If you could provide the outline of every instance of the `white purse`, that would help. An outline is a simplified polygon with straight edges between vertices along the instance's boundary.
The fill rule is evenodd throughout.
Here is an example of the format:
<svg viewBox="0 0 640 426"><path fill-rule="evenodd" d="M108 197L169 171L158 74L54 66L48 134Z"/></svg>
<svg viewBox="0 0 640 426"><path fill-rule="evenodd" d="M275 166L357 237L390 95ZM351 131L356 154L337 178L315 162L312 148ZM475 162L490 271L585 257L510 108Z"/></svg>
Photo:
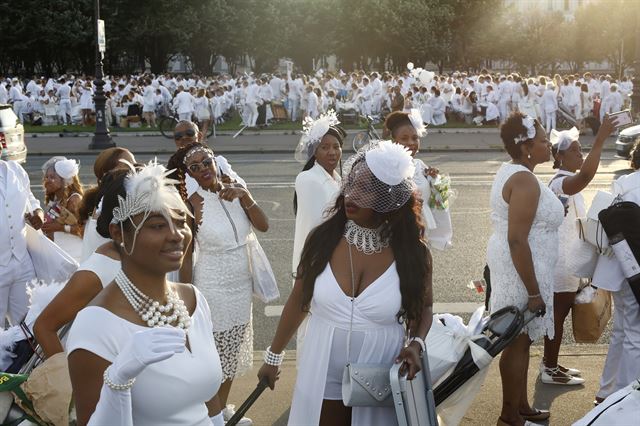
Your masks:
<svg viewBox="0 0 640 426"><path fill-rule="evenodd" d="M596 247L599 253L603 253L609 246L608 238L598 219L599 212L610 206L614 200L614 196L610 193L603 191L598 191L595 196L589 209L586 217L580 217L576 219L580 237L584 241Z"/></svg>
<svg viewBox="0 0 640 426"><path fill-rule="evenodd" d="M392 365L378 364L350 363L345 366L343 371L342 386L342 397L344 405L349 407L366 406L393 406L393 399L391 395L391 389L389 372ZM349 244L349 256L351 271L352 294L351 299L351 315L347 346L347 360L349 361L351 353L351 337L353 321L353 316L355 292L355 282L352 258L351 247Z"/></svg>

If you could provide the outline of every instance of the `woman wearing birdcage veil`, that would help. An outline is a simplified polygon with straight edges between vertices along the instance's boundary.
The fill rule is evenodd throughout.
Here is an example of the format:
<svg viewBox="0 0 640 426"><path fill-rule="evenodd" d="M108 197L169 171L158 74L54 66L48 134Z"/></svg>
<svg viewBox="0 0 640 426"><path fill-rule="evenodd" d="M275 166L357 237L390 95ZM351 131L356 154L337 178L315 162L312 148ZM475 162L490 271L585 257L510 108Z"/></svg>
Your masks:
<svg viewBox="0 0 640 426"><path fill-rule="evenodd" d="M266 378L273 389L284 354L283 350L305 317L310 314L300 360L289 420L289 425L395 425L397 421L393 406L363 406L351 403L342 393L342 381L346 365L353 362L372 364L388 369L395 363L403 362L410 380L420 370L420 356L424 348L424 340L431 324L431 284L432 262L429 250L423 238L424 228L413 182L414 165L407 149L389 141L384 141L353 156L346 165L342 186L329 218L311 232L304 244L293 290L284 308L274 339L265 352L265 361L257 376ZM403 320L408 322L409 343L406 347ZM378 392L389 392L389 398L391 390L381 388Z"/></svg>

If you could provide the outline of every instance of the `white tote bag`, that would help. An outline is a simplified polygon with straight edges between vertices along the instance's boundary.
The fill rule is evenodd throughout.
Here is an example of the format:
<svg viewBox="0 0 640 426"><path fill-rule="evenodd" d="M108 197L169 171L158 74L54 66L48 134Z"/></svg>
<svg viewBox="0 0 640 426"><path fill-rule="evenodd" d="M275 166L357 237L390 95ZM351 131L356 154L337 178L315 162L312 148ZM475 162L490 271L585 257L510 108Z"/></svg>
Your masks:
<svg viewBox="0 0 640 426"><path fill-rule="evenodd" d="M66 282L79 266L77 262L62 249L43 234L41 230L36 230L27 224L26 229L26 238L27 248L33 264L37 279L47 283L54 282Z"/></svg>
<svg viewBox="0 0 640 426"><path fill-rule="evenodd" d="M278 286L272 269L266 254L257 239L255 233L251 232L247 238L247 246L249 253L250 264L253 282L253 295L265 303L277 300L280 296Z"/></svg>
<svg viewBox="0 0 640 426"><path fill-rule="evenodd" d="M599 221L598 214L603 210L609 207L614 202L614 197L611 193L599 190L593 200L585 218L577 218L577 223L575 224L579 227L580 238L597 248L601 254L609 246L609 241Z"/></svg>

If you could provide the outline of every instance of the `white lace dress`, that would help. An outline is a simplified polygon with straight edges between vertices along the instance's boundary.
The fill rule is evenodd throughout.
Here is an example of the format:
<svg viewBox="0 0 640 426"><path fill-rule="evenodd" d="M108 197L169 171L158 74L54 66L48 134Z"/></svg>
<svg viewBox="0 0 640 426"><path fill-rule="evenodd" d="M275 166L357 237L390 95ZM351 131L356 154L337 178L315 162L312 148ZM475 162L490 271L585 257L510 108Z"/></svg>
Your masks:
<svg viewBox="0 0 640 426"><path fill-rule="evenodd" d="M211 308L211 312L215 342L220 356L224 381L243 374L252 367L253 355L252 304L252 282L247 245L247 238L252 230L251 224L238 199L231 202L221 200L217 194L198 188L197 193L203 198L202 213L202 222L198 225L196 238L199 248L198 257L195 263L193 283L204 295Z"/></svg>
<svg viewBox="0 0 640 426"><path fill-rule="evenodd" d="M494 231L489 240L487 252L487 263L490 269L492 291L490 301L490 311L494 312L506 306L514 305L521 309L526 308L528 301L528 293L520 277L513 264L507 238L509 205L503 200L502 191L505 183L515 173L524 171L531 173L526 167L510 163L504 163L496 174L490 195L491 215ZM554 335L553 308L554 272L558 251L558 229L564 218L564 209L561 202L553 192L538 179L540 190L537 210L531 228L528 239L531 251L535 272L541 295L546 305L546 316L534 319L523 331L534 341L546 335L552 339Z"/></svg>

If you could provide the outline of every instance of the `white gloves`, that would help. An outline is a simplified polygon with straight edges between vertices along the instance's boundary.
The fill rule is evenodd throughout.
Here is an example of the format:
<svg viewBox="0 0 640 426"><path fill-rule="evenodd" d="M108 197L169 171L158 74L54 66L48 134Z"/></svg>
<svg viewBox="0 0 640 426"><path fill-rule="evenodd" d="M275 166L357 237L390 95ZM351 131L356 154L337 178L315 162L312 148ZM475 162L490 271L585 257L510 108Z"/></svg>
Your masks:
<svg viewBox="0 0 640 426"><path fill-rule="evenodd" d="M136 377L149 365L165 360L177 353L185 352L186 346L186 334L184 330L171 327L162 327L160 328L151 328L136 332L118 355L108 370L109 379L116 384L124 384ZM130 389L124 390L115 390L104 384L101 390L100 397L95 410L88 422L88 426L97 426L117 424L123 426L133 426L133 418Z"/></svg>
<svg viewBox="0 0 640 426"><path fill-rule="evenodd" d="M186 348L186 335L183 329L171 327L160 327L146 329L135 333L123 348L109 368L109 376L114 383L123 384L139 375L147 366L167 359L177 353L182 353Z"/></svg>

